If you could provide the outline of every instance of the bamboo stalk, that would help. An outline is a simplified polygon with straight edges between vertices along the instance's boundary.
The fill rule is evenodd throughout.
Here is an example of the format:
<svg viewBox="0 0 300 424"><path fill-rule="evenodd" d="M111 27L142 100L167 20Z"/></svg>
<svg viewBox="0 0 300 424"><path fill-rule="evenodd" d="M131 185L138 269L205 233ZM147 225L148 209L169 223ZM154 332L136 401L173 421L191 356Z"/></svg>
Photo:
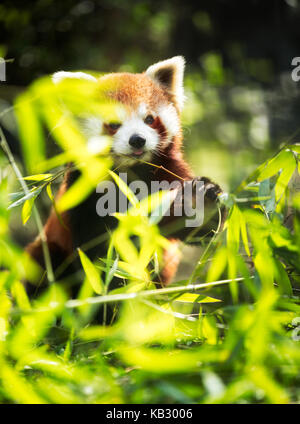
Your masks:
<svg viewBox="0 0 300 424"><path fill-rule="evenodd" d="M46 237L40 216L40 215L35 204L33 207L33 213L39 233L41 239L43 252L47 274L49 283L52 284L54 281L54 276L52 264L49 250ZM18 167L8 144L2 129L0 125L0 144L9 161L9 162L13 169L16 176L19 181L22 188L26 196L30 193L30 192L24 179Z"/></svg>
<svg viewBox="0 0 300 424"><path fill-rule="evenodd" d="M190 284L181 286L158 289L144 291L131 293L120 294L99 296L92 297L81 300L75 299L67 301L65 305L68 308L74 308L82 306L89 304L98 304L116 302L126 300L139 299L143 299L149 297L155 297L159 295L170 294L180 292L194 291L200 289L228 283L235 281L239 282L244 280L243 276L238 278L232 279L221 280L213 282L194 284Z"/></svg>

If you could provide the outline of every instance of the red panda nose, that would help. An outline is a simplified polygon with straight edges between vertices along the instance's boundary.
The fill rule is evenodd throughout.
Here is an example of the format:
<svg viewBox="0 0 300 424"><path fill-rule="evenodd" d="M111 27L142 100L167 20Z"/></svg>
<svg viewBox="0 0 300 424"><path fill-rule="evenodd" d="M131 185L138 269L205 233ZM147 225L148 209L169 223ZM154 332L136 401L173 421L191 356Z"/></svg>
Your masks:
<svg viewBox="0 0 300 424"><path fill-rule="evenodd" d="M130 137L129 142L129 143L133 148L137 149L142 148L145 144L146 143L146 139L136 134L134 134Z"/></svg>

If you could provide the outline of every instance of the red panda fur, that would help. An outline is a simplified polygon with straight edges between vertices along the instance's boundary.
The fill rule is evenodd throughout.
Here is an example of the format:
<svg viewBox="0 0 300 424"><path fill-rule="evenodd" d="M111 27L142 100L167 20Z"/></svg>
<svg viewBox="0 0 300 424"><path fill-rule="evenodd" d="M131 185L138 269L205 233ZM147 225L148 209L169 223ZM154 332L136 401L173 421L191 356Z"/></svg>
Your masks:
<svg viewBox="0 0 300 424"><path fill-rule="evenodd" d="M185 64L178 57L150 66L149 71L140 74L118 73L105 75L102 79L108 79L116 83L112 91L107 95L123 104L129 113L136 111L141 104L146 105L149 111L155 111L159 110L160 105L172 106L172 112L178 119L178 130L170 137L170 125L157 113L149 127L158 134L159 141L150 161L154 166L145 164L135 163L130 167L137 177L149 184L153 181L177 181L182 182L194 179L191 169L183 158L182 149L182 132L180 122L181 96L180 76L181 70L175 68ZM78 232L87 227L93 219L97 219L95 226L104 232L111 223L109 219L97 217L93 215L95 207L95 194L81 205L73 210L64 212L62 216L63 224L53 208L44 228L54 267L58 267L62 261L74 252L77 247L90 240L85 240L84 230L78 238ZM172 243L169 250L164 253L164 262L160 276L163 284L169 284L175 274L179 262L179 258L176 248L179 239L184 239L185 235L179 233L169 239ZM206 178L202 178L208 189L205 199L205 206L208 202L213 205L217 214L217 198L221 191L220 187ZM27 252L43 266L42 244L39 236L35 241L28 245ZM77 177L68 169L57 196L61 197ZM107 122L103 124L103 131L112 136L116 134L118 130L112 130ZM217 228L216 220L212 220L212 224L203 227L203 234ZM105 255L105 246L94 254L94 257ZM170 217L162 219L162 224L166 224L174 218ZM93 230L86 230L86 238L93 234ZM87 220L83 215L89 211L89 217ZM59 81L62 73L58 75L55 79Z"/></svg>

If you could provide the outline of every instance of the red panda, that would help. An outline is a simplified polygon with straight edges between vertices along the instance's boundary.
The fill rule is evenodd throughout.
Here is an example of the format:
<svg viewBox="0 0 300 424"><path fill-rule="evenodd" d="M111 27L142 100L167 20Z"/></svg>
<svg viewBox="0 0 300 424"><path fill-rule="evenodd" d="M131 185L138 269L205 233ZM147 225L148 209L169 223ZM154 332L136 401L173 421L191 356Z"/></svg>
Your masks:
<svg viewBox="0 0 300 424"><path fill-rule="evenodd" d="M126 114L119 122L102 122L93 116L85 122L85 130L89 140L103 132L112 136L111 154L117 164L122 158L124 167L130 173L148 184L152 181L178 181L181 185L185 181L204 181L205 214L208 209L214 212L199 230L202 235L216 230L218 225L218 196L221 192L220 187L204 177L194 177L190 168L183 158L182 147L182 133L180 117L184 102L183 78L185 62L183 57L177 56L170 59L159 62L151 66L143 73L115 73L104 75L101 79L110 79L116 82L116 88L110 95L124 106ZM64 226L53 209L44 227L53 265L55 269L79 247L116 226L117 221L113 216L101 217L97 215L95 206L99 195L93 193L90 197L78 206L62 214ZM164 262L160 276L163 285L170 283L176 271L179 260L174 248L170 248L164 255ZM53 75L53 81L56 85L65 78L75 78L92 80L96 85L98 81L94 76L80 72L58 72ZM27 252L40 263L44 264L40 236L35 241L28 245ZM58 196L62 195L78 177L79 172L67 170L64 180L59 190ZM107 246L104 241L86 252L92 260L105 255ZM183 240L187 234L186 228L169 235L174 247L179 239ZM172 217L162 219L160 226L163 230L164 224L176 217ZM154 167L143 162L153 163Z"/></svg>

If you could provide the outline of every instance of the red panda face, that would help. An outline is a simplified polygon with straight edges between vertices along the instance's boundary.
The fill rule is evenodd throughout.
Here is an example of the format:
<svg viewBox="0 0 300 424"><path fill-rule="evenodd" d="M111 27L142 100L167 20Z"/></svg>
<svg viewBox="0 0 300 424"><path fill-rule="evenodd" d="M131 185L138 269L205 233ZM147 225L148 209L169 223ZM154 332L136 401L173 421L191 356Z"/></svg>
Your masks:
<svg viewBox="0 0 300 424"><path fill-rule="evenodd" d="M83 129L88 138L88 143L93 140L103 132L112 136L112 155L129 157L133 162L139 159L150 160L153 156L162 154L165 148L176 139L181 139L181 129L179 113L184 99L182 83L183 77L184 60L181 56L163 61L149 67L146 72L141 74L119 73L108 74L100 78L100 80L110 80L114 89L106 94L111 98L119 102L124 106L116 122L102 122L98 117L88 117L83 124ZM93 79L97 84L97 79L88 74L58 72L52 77L55 84L64 78L80 78Z"/></svg>
<svg viewBox="0 0 300 424"><path fill-rule="evenodd" d="M112 152L116 155L125 155L135 159L142 159L149 160L154 155L158 155L173 139L180 131L179 117L175 107L170 103L165 102L159 103L155 106L152 101L149 105L142 101L134 108L130 107L125 112L122 119L118 122L108 123L104 123L104 130L113 137L112 148Z"/></svg>
<svg viewBox="0 0 300 424"><path fill-rule="evenodd" d="M130 156L133 158L141 158L150 159L149 155L157 150L161 140L162 143L165 133L165 129L161 124L159 118L150 110L145 103L141 103L136 110L128 111L127 115L119 125L117 129L113 131L113 135L112 152L118 155L123 155Z"/></svg>

